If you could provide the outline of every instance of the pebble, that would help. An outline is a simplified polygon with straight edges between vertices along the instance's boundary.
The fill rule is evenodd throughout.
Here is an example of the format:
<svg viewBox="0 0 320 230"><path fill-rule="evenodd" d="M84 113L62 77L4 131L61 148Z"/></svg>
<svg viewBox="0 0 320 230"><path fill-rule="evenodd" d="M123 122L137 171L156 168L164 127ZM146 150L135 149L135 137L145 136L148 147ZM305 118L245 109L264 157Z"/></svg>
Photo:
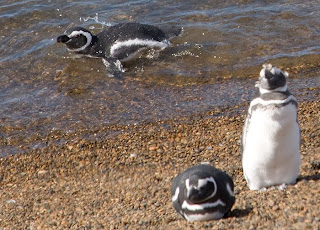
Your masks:
<svg viewBox="0 0 320 230"><path fill-rule="evenodd" d="M8 200L5 202L8 204L12 204L16 203L16 200L12 199Z"/></svg>
<svg viewBox="0 0 320 230"><path fill-rule="evenodd" d="M39 170L38 173L38 175L43 175L47 173L49 171L45 170Z"/></svg>
<svg viewBox="0 0 320 230"><path fill-rule="evenodd" d="M148 150L149 148L149 151L154 151L158 149L159 147L154 145L153 146L149 146Z"/></svg>
<svg viewBox="0 0 320 230"><path fill-rule="evenodd" d="M299 120L301 127L303 162L297 185L290 185L282 191L270 189L262 193L249 191L242 174L240 147L237 142L241 137L244 115L236 115L221 116L221 110L212 111L198 117L187 118L186 123L175 121L137 125L129 129L122 127L112 127L112 131L120 131L115 137L92 141L81 140L81 134L72 136L72 148L50 145L46 148L30 150L28 153L0 159L1 190L0 197L0 229L151 229L191 229L319 229L320 204L318 156L320 143L318 136L320 136L320 113L311 111L320 111L320 102L304 102L299 105ZM231 174L235 184L236 202L228 218L210 222L188 223L177 215L171 203L169 188L173 177L180 171L200 162L209 162ZM22 208L8 204L8 200L15 200ZM42 176L50 174L50 178L44 181ZM307 120L304 114L310 114ZM312 134L312 138L307 135Z"/></svg>

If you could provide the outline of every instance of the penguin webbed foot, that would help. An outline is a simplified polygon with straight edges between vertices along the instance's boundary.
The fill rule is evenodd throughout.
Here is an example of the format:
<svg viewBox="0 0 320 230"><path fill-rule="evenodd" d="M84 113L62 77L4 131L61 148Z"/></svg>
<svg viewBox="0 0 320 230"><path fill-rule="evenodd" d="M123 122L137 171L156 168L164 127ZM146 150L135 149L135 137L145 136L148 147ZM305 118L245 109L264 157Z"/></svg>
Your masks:
<svg viewBox="0 0 320 230"><path fill-rule="evenodd" d="M233 216L232 213L231 209L229 210L224 214L222 218L228 218Z"/></svg>
<svg viewBox="0 0 320 230"><path fill-rule="evenodd" d="M284 183L278 186L278 190L283 190L287 188L287 184Z"/></svg>
<svg viewBox="0 0 320 230"><path fill-rule="evenodd" d="M281 191L286 189L287 188L287 184L286 183L282 183L284 184L270 186L261 188L258 190L258 193L262 193L268 191L276 190L280 190Z"/></svg>

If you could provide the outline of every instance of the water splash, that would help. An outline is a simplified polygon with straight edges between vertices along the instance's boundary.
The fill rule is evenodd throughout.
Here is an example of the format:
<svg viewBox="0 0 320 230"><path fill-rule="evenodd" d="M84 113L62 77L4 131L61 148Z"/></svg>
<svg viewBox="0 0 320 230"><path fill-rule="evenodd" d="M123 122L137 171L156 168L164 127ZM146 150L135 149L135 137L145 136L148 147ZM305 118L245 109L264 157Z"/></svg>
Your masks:
<svg viewBox="0 0 320 230"><path fill-rule="evenodd" d="M99 19L99 15L97 12L94 17L89 16L87 17L82 18L81 16L79 19L79 21L84 22L93 21L103 26L105 26L110 27L111 25L111 23L107 23L103 21L100 21ZM93 29L94 29L94 26L91 26L88 28Z"/></svg>
<svg viewBox="0 0 320 230"><path fill-rule="evenodd" d="M110 77L116 77L117 75L117 74L125 72L125 70L122 65L120 61L118 60L107 60L106 58L102 58L102 61L107 70L107 75Z"/></svg>

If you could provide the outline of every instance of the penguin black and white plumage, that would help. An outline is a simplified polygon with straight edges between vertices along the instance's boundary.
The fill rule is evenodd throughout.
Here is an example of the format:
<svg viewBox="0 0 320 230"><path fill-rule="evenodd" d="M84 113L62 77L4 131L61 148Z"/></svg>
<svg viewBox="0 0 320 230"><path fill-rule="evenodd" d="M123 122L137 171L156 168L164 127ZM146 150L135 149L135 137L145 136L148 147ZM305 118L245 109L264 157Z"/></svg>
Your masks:
<svg viewBox="0 0 320 230"><path fill-rule="evenodd" d="M270 64L265 64L261 70L259 80L256 85L259 89L259 96L251 101L247 116L245 122L242 139L242 162L244 175L250 190L260 190L271 186L291 184L295 183L300 170L301 161L300 150L300 128L297 119L297 108L298 104L296 99L289 91L286 82L288 76L288 72L283 72Z"/></svg>
<svg viewBox="0 0 320 230"><path fill-rule="evenodd" d="M192 167L179 174L173 179L171 187L171 193L173 205L177 212L181 215L188 221L199 221L216 220L222 218L226 213L230 211L235 201L234 192L234 185L230 176L226 173L212 166L205 164L201 164Z"/></svg>
<svg viewBox="0 0 320 230"><path fill-rule="evenodd" d="M167 47L170 44L169 39L180 34L182 30L181 28L167 27L161 29L155 26L145 24L133 23L123 23L112 26L96 35L92 34L89 30L81 27L74 27L69 29L62 35L57 38L57 43L63 43L67 46L68 50L77 54L88 55L94 57L113 58L122 62L128 61L134 59L144 48L158 48L162 49Z"/></svg>

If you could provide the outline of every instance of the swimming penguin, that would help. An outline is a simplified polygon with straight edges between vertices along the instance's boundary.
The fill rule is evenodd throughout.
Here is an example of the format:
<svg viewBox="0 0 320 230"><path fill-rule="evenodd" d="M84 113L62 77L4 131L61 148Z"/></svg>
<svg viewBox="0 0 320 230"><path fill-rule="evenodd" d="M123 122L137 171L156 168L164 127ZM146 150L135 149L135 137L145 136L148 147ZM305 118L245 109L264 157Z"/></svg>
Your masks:
<svg viewBox="0 0 320 230"><path fill-rule="evenodd" d="M161 29L155 26L136 23L123 23L112 26L96 35L92 34L89 30L81 27L74 27L69 29L62 35L57 38L57 43L63 43L67 46L68 50L78 54L87 55L94 57L111 58L123 62L131 60L137 56L143 49L150 47L154 47L162 49L167 47L170 44L169 39L180 34L182 30L181 28L169 27Z"/></svg>
<svg viewBox="0 0 320 230"><path fill-rule="evenodd" d="M221 218L229 211L230 211L235 201L234 192L234 185L230 176L224 172L212 166L204 164L191 167L179 174L173 179L171 187L171 193L173 205L177 212L181 215L188 221L199 221L216 220Z"/></svg>
<svg viewBox="0 0 320 230"><path fill-rule="evenodd" d="M265 64L261 70L259 80L256 85L259 89L259 96L251 101L243 130L242 143L242 162L244 175L250 190L259 190L270 186L291 184L295 183L299 173L301 163L300 148L300 130L297 118L297 108L298 104L296 99L289 91L285 80L289 76L287 72L283 72L270 64Z"/></svg>

